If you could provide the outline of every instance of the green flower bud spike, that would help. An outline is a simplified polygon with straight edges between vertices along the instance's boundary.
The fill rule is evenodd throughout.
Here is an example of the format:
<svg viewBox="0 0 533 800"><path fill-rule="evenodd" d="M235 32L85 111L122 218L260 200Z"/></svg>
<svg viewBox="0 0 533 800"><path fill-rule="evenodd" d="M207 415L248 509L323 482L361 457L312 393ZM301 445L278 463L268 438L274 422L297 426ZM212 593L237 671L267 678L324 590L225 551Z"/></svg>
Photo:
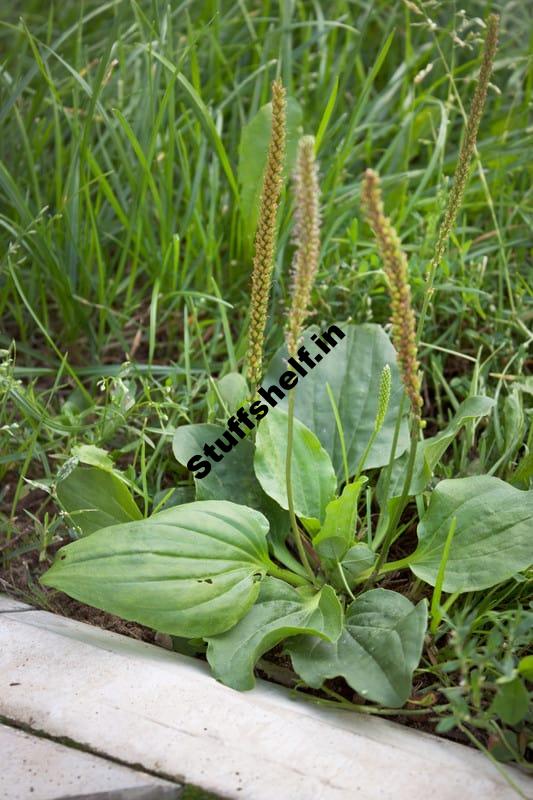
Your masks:
<svg viewBox="0 0 533 800"><path fill-rule="evenodd" d="M380 383L378 393L378 406L374 423L374 428L366 447L360 460L353 481L357 481L364 468L369 453L383 425L389 406L391 391L391 372L390 367L387 363L383 369L380 378Z"/></svg>
<svg viewBox="0 0 533 800"><path fill-rule="evenodd" d="M382 370L378 395L378 409L375 420L374 429L376 435L381 430L388 410L391 392L391 372L390 367L387 363Z"/></svg>

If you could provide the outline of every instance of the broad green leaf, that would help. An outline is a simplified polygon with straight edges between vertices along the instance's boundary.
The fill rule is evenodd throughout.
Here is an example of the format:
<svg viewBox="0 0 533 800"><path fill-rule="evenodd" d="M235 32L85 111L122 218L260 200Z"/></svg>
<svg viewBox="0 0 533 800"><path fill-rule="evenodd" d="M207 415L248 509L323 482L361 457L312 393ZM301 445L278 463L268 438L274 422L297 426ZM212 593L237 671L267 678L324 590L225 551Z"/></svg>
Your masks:
<svg viewBox="0 0 533 800"><path fill-rule="evenodd" d="M330 560L340 560L354 541L357 516L357 505L361 489L367 481L366 477L361 477L356 482L347 484L340 497L333 500L327 505L324 524L317 536L313 538L313 546L320 557Z"/></svg>
<svg viewBox="0 0 533 800"><path fill-rule="evenodd" d="M324 519L327 504L335 497L336 477L329 457L316 437L300 420L294 419L291 471L292 487L295 512L298 517L316 519L321 523ZM287 435L288 417L286 413L278 408L273 408L259 425L256 441L256 450L254 460L255 473L264 491L284 509L288 509L286 477Z"/></svg>
<svg viewBox="0 0 533 800"><path fill-rule="evenodd" d="M245 235L250 245L253 239L257 222L259 205L272 125L272 108L270 102L261 108L249 123L245 125L242 131L239 149L238 182L240 186L241 212L243 216ZM296 159L297 146L302 118L302 111L298 103L292 98L287 99L287 125L285 175L290 174Z"/></svg>
<svg viewBox="0 0 533 800"><path fill-rule="evenodd" d="M363 573L372 568L376 560L376 554L365 542L358 542L349 549L343 557L341 562L341 566L349 586L352 588L357 580Z"/></svg>
<svg viewBox="0 0 533 800"><path fill-rule="evenodd" d="M482 590L504 581L533 563L533 491L521 491L497 478L488 475L441 481L432 493L430 503L418 526L418 547L410 558L409 565L414 574L431 585L435 585L445 543L452 519L456 517L456 529L450 548L442 587L445 592L461 592Z"/></svg>
<svg viewBox="0 0 533 800"><path fill-rule="evenodd" d="M203 501L172 508L144 520L113 526L63 547L52 566L41 579L44 584L60 590L80 601L175 636L190 637L213 635L229 629L248 611L259 593L259 581L266 573L269 563L266 539L269 524L263 515L247 507L224 501Z"/></svg>
<svg viewBox="0 0 533 800"><path fill-rule="evenodd" d="M433 437L429 438L418 444L414 469L409 492L412 496L419 494L425 489L432 477L434 470L449 446L467 422L489 415L495 404L494 399L483 396L471 396L461 403L455 415L443 431ZM388 499L400 496L402 492L407 463L407 453L394 461L388 492ZM386 500L383 490L385 471L378 482L377 496L382 508Z"/></svg>
<svg viewBox="0 0 533 800"><path fill-rule="evenodd" d="M326 385L329 384L339 415L345 439L350 475L356 474L357 467L372 434L377 408L379 387L382 370L387 363L391 368L392 386L389 408L382 428L371 448L365 463L365 469L379 467L389 463L395 425L403 390L397 365L397 355L387 335L378 324L338 325L346 336L327 354L321 353L310 336L319 332L316 327L309 328L304 335L304 344L311 356L321 355L321 361L312 368L302 365L309 373L305 376L301 376L295 388L295 414L318 438L332 459L338 478L344 476L341 442ZM284 346L275 354L262 385L268 386L278 381L279 377L287 368L287 351ZM406 449L410 440L406 419L402 422L396 453L399 457Z"/></svg>
<svg viewBox="0 0 533 800"><path fill-rule="evenodd" d="M465 425L469 422L490 414L495 404L495 400L485 396L472 396L462 402L453 418L443 431L425 441L421 452L423 456L423 465L420 465L420 473L416 472L411 489L411 494L417 494L423 490L431 478L435 468L450 444Z"/></svg>
<svg viewBox="0 0 533 800"><path fill-rule="evenodd" d="M106 450L92 445L82 445L72 448L72 454L79 463L97 467L104 470L113 472L114 468L113 461Z"/></svg>
<svg viewBox="0 0 533 800"><path fill-rule="evenodd" d="M289 568L302 575L306 574L301 564L290 552L285 543L290 527L289 514L264 492L254 473L253 461L254 449L250 439L243 439L218 463L211 462L211 471L203 478L195 480L197 500L225 500L249 506L261 512L270 522L269 541L274 555ZM178 462L185 466L193 455L202 453L204 443L212 444L225 433L225 429L220 426L212 424L181 425L176 431L173 440L173 453Z"/></svg>
<svg viewBox="0 0 533 800"><path fill-rule="evenodd" d="M522 657L518 665L518 672L525 677L527 681L533 682L533 655L527 655Z"/></svg>
<svg viewBox="0 0 533 800"><path fill-rule="evenodd" d="M510 479L513 484L523 484L526 489L533 476L533 451L525 454L512 474Z"/></svg>
<svg viewBox="0 0 533 800"><path fill-rule="evenodd" d="M84 467L78 466L66 477L58 482L56 489L57 498L63 510L67 512L83 535L93 534L97 530L118 524L142 519L142 515L125 484L114 473L96 466Z"/></svg>
<svg viewBox="0 0 533 800"><path fill-rule="evenodd" d="M353 589L357 586L360 576L372 568L377 558L377 554L365 542L358 542L348 549L341 559L323 559L323 565L327 572L329 581L334 587L338 591L344 594L348 593L346 587Z"/></svg>
<svg viewBox="0 0 533 800"><path fill-rule="evenodd" d="M420 660L427 623L427 607L425 599L415 606L401 594L383 589L373 589L357 597L347 609L342 633L336 643L330 643L308 636L300 637L289 642L286 649L291 657L294 668L306 683L313 688L319 688L326 679L342 676L354 690L367 699L387 706L398 707L403 705L409 697L413 672Z"/></svg>
<svg viewBox="0 0 533 800"><path fill-rule="evenodd" d="M245 404L249 394L249 390L245 379L240 373L232 372L224 376L216 382L216 389L225 407L231 415L241 406Z"/></svg>
<svg viewBox="0 0 533 800"><path fill-rule="evenodd" d="M523 682L519 677L503 683L497 685L497 693L490 707L491 712L499 716L503 721L509 725L515 725L523 719L528 713L530 705L530 701L529 694Z"/></svg>
<svg viewBox="0 0 533 800"><path fill-rule="evenodd" d="M253 669L260 656L286 638L297 634L308 633L333 641L339 636L342 625L342 608L333 589L325 585L317 594L308 589L294 589L283 581L268 577L263 581L257 601L248 613L235 627L223 634L209 639L207 658L216 677L226 684L238 690L252 689L255 683Z"/></svg>
<svg viewBox="0 0 533 800"><path fill-rule="evenodd" d="M514 387L504 400L502 416L503 420L504 442L504 449L509 463L512 463L514 453L522 446L526 432L527 420L525 416L522 395L518 387Z"/></svg>

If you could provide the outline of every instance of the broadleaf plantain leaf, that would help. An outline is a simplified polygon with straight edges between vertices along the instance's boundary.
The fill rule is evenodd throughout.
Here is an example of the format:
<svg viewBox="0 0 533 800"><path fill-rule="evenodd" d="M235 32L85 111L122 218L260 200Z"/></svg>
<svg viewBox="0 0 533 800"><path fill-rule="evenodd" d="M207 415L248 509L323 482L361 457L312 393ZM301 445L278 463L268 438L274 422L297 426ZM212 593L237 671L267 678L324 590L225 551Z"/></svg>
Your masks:
<svg viewBox="0 0 533 800"><path fill-rule="evenodd" d="M478 591L500 583L533 563L533 491L521 491L495 477L485 475L441 481L432 493L429 505L418 526L418 547L409 560L409 566L416 576L435 586L447 536L454 517L456 525L446 564L442 589L446 592Z"/></svg>
<svg viewBox="0 0 533 800"><path fill-rule="evenodd" d="M323 522L327 504L335 497L336 477L329 457L316 437L303 423L295 418L293 432L293 448L291 470L293 498L296 515L314 525L314 519ZM255 473L264 491L283 508L288 509L286 477L287 437L288 415L278 408L273 408L260 424L257 435L254 462Z"/></svg>
<svg viewBox="0 0 533 800"><path fill-rule="evenodd" d="M245 617L232 629L221 635L209 638L207 657L215 676L232 688L246 690L254 687L253 667L260 656L286 638L306 632L333 641L339 636L342 625L342 607L333 589L326 585L318 593L308 589L294 589L283 581L268 577L263 581L257 601Z"/></svg>
<svg viewBox="0 0 533 800"><path fill-rule="evenodd" d="M420 660L427 623L427 607L425 599L415 606L405 597L399 593L383 589L373 589L357 597L346 610L343 630L336 642L332 643L307 636L299 637L287 643L286 649L291 657L294 668L309 686L319 688L326 679L342 676L354 690L369 700L389 706L400 707L406 702L411 690L412 675Z"/></svg>
<svg viewBox="0 0 533 800"><path fill-rule="evenodd" d="M328 354L320 353L311 336L319 331L314 326L304 332L303 342L311 355L321 354L321 361L312 368L305 367L309 374L301 377L293 390L295 394L295 416L313 431L331 458L339 479L344 475L341 441L326 384L328 383L338 411L345 441L350 475L354 475L373 431L376 414L381 373L386 364L390 365L392 380L391 398L384 423L366 459L365 469L383 466L389 463L395 426L403 390L397 365L397 355L387 335L380 326L372 324L338 326L346 335ZM263 384L267 386L278 381L279 376L287 369L287 351L285 346L277 351L270 364ZM405 418L401 424L396 453L397 458L405 451L409 442L407 422Z"/></svg>
<svg viewBox="0 0 533 800"><path fill-rule="evenodd" d="M42 583L60 590L85 603L170 634L189 638L219 633L232 627L250 608L259 593L259 583L270 565L266 539L269 524L263 515L247 507L224 501L202 501L171 508L146 519L107 528L67 545L60 550L53 565L41 578Z"/></svg>

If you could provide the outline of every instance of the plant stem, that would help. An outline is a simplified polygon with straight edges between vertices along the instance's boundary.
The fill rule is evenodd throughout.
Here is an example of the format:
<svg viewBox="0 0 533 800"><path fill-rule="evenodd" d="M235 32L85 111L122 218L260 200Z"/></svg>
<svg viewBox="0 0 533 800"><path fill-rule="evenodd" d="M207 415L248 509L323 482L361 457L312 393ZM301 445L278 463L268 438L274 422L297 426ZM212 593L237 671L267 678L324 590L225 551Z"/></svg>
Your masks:
<svg viewBox="0 0 533 800"><path fill-rule="evenodd" d="M351 590L349 586L341 563L337 561L337 565L338 571L340 576L347 593L351 598L353 600L355 600L355 597Z"/></svg>
<svg viewBox="0 0 533 800"><path fill-rule="evenodd" d="M385 498L385 507L387 502L393 466L402 422L406 396L402 393L394 430L390 456L383 488L383 495ZM383 539L384 533L382 533L381 514L378 523L378 527L375 534L373 542L373 548L376 549Z"/></svg>
<svg viewBox="0 0 533 800"><path fill-rule="evenodd" d="M366 460L373 445L379 431L373 430L362 456L357 467L357 469L352 481L354 484L360 476L366 462Z"/></svg>
<svg viewBox="0 0 533 800"><path fill-rule="evenodd" d="M338 707L341 706L347 709L360 713L389 716L393 715L410 716L422 716L433 712L433 708L421 709L387 708L353 703L345 698L341 695L328 687L322 687L322 691L331 696L335 700L328 700L324 698L312 697L312 701L319 703ZM302 694L301 696L307 696Z"/></svg>
<svg viewBox="0 0 533 800"><path fill-rule="evenodd" d="M314 584L315 576L308 559L303 545L302 538L295 514L292 487L292 476L291 472L292 460L293 434L294 412L295 398L294 391L290 391L288 398L288 423L287 440L286 463L286 479L287 497L292 531L294 540L301 562Z"/></svg>
<svg viewBox="0 0 533 800"><path fill-rule="evenodd" d="M412 560L412 556L407 556L399 560L388 562L383 565L380 570L380 574L383 574L391 572L396 571L405 567L409 566Z"/></svg>
<svg viewBox="0 0 533 800"><path fill-rule="evenodd" d="M378 574L386 560L394 535L398 523L405 507L408 496L413 474L420 430L417 419L412 419L411 444L406 473L402 493L399 501L390 519L384 539L382 548L374 568L372 575Z"/></svg>
<svg viewBox="0 0 533 800"><path fill-rule="evenodd" d="M296 587L308 585L309 581L305 578L287 569L282 568L271 562L268 568L268 572L271 576L284 581Z"/></svg>
<svg viewBox="0 0 533 800"><path fill-rule="evenodd" d="M466 726L458 722L457 727L465 734L472 744L480 750L491 761L493 765L512 788L517 792L518 796L527 800L527 796L513 780L509 774L497 759L492 754L471 732Z"/></svg>
<svg viewBox="0 0 533 800"><path fill-rule="evenodd" d="M377 574L376 572L376 577L408 567L412 562L412 554L401 559L383 564ZM358 585L367 583L376 571L375 568L369 568L359 575L355 582Z"/></svg>

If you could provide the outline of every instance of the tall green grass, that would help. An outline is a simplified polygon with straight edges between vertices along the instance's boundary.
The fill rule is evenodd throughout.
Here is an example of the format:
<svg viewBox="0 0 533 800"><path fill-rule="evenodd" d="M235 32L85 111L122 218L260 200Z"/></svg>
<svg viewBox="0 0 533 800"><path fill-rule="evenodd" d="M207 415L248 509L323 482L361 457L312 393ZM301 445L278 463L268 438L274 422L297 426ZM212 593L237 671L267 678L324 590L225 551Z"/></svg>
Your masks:
<svg viewBox="0 0 533 800"><path fill-rule="evenodd" d="M384 281L374 243L359 210L360 176L368 165L381 171L386 202L409 255L415 305L420 309L445 186L456 160L464 116L479 64L479 42L489 3L468 0L464 15L454 3L333 0L182 2L119 0L55 4L26 0L5 11L0 26L0 348L6 350L0 380L0 476L16 474L15 502L28 491L25 479L53 475L79 440L111 448L138 476L141 459L151 487L185 478L170 461L166 443L174 425L203 413L210 404L211 376L239 365L245 346L251 255L237 175L241 130L268 98L271 80L278 74L303 110L303 130L318 137L322 189L323 239L320 273L314 300L316 320L387 320L388 310ZM467 394L486 391L501 398L499 410L479 456L495 474L509 475L528 454L533 434L523 378L532 337L531 201L528 116L533 78L530 65L527 4L511 0L490 5L502 15L501 42L471 181L449 251L441 267L421 349L430 413L440 425ZM286 301L292 247L289 237L291 209L287 199L282 209L269 342L277 345ZM449 470L467 471L472 437L458 446ZM7 519L17 511L10 488ZM509 408L518 422L509 426Z"/></svg>
<svg viewBox="0 0 533 800"><path fill-rule="evenodd" d="M225 298L241 303L249 275L249 249L243 240L236 171L241 128L267 98L270 80L278 71L304 110L304 128L314 134L324 122L320 145L324 203L323 277L328 281L334 313L383 314L375 272L364 255L369 249L357 206L361 168L371 164L387 177L385 185L407 243L423 239L439 210L438 188L455 161L464 107L477 66L477 48L471 46L481 29L475 20L461 31L462 18L451 1L430 9L436 28L404 3L187 2L175 4L124 1L88 4L25 2L2 24L1 33L7 54L2 72L0 193L2 198L3 277L0 300L3 319L9 309L9 333L28 346L39 321L65 349L81 338L86 354L96 358L111 337L126 349L125 322L149 308L155 284L163 299L156 311L164 324L184 303L183 291L213 292L213 278ZM500 322L519 334L519 317L508 312L519 311L529 275L520 267L528 244L526 210L528 200L526 119L531 89L527 58L527 10L524 3L502 3L502 41L487 118L480 138L477 177L471 183L455 249L441 277L440 316L453 318L467 299L482 320L493 301ZM283 294L288 226L282 223L279 295ZM415 275L423 273L433 239L428 234L426 250L414 252ZM483 16L487 3L469 2L467 17ZM374 295L372 308L364 308L367 294Z"/></svg>

